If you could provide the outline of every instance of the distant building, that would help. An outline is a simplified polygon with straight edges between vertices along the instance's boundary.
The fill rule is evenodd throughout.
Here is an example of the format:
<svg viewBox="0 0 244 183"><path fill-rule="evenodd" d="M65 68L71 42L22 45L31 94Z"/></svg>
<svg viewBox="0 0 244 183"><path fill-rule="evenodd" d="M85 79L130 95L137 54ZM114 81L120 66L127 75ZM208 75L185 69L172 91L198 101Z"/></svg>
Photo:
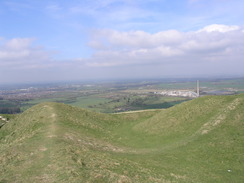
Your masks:
<svg viewBox="0 0 244 183"><path fill-rule="evenodd" d="M163 95L167 96L170 96L183 97L197 98L199 96L196 92L184 90L171 90L169 91L156 92L154 93Z"/></svg>
<svg viewBox="0 0 244 183"><path fill-rule="evenodd" d="M187 90L167 90L158 92L154 92L154 94L158 94L168 96L183 97L196 98L200 96L200 91L199 82L197 79L196 92Z"/></svg>

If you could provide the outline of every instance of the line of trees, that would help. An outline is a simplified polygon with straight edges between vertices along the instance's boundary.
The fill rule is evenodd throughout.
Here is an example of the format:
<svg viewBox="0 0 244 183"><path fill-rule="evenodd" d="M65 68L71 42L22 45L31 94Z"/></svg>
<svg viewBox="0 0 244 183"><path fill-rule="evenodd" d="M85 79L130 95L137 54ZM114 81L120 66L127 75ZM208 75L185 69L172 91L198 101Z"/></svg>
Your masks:
<svg viewBox="0 0 244 183"><path fill-rule="evenodd" d="M21 111L19 107L0 107L0 114L11 114L20 113Z"/></svg>

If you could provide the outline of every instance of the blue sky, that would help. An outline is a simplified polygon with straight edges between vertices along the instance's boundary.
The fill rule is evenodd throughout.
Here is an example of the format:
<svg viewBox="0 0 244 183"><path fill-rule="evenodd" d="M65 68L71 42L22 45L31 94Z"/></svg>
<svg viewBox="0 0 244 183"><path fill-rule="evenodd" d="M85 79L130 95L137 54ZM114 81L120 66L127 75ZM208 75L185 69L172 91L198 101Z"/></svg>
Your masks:
<svg viewBox="0 0 244 183"><path fill-rule="evenodd" d="M244 1L240 0L148 0L69 0L0 0L0 83L54 81L61 81L95 79L160 78L167 77L191 77L244 76L243 70L244 66Z"/></svg>

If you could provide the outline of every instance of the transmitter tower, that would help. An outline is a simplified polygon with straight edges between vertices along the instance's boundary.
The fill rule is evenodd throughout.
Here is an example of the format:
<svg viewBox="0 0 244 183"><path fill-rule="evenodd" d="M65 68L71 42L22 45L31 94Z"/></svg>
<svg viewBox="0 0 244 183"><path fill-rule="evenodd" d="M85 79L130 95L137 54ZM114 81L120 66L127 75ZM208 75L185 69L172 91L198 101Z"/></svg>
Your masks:
<svg viewBox="0 0 244 183"><path fill-rule="evenodd" d="M199 80L197 80L197 92L198 98L200 95L200 91L199 84Z"/></svg>

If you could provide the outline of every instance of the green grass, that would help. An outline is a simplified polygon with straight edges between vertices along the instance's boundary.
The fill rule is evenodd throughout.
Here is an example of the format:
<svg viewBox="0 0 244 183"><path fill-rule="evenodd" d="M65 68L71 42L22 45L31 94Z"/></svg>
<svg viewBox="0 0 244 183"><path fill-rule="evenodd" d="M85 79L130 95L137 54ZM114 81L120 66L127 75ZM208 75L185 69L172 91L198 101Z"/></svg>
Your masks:
<svg viewBox="0 0 244 183"><path fill-rule="evenodd" d="M71 103L71 105L83 108L90 108L90 106L97 106L98 106L97 108L95 107L94 108L94 110L98 111L99 110L98 108L99 106L100 105L105 102L108 102L109 100L105 98L98 96L87 96L83 97L78 97L74 103Z"/></svg>
<svg viewBox="0 0 244 183"><path fill-rule="evenodd" d="M228 182L242 182L244 178L244 131L243 127L244 117L244 94L232 96L208 96L188 101L167 109L129 113L107 114L99 113L64 104L52 103L44 103L36 105L13 119L0 130L0 182L134 182L181 182L185 183L194 182L202 183L209 182L217 183Z"/></svg>

